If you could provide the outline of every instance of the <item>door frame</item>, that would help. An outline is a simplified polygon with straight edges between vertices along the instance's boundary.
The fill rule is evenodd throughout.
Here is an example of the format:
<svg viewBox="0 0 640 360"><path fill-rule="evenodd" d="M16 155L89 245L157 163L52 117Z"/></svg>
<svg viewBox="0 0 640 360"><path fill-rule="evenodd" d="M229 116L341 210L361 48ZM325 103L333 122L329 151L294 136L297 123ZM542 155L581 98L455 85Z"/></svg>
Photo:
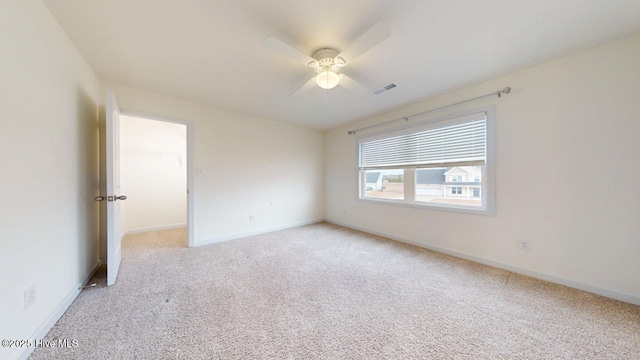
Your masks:
<svg viewBox="0 0 640 360"><path fill-rule="evenodd" d="M194 227L195 212L194 201L193 201L195 192L194 179L193 154L194 126L193 122L175 118L133 111L123 108L120 109L120 114L124 116L128 116L183 125L186 125L186 148L187 154L186 158L187 164L187 247L195 247L194 234Z"/></svg>

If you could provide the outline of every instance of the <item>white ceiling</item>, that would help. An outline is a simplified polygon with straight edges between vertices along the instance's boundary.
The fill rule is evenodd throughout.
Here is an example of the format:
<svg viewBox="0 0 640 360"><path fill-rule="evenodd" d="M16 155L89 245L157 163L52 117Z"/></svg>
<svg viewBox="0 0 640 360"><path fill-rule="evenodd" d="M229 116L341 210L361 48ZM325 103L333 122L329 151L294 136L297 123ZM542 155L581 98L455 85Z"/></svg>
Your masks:
<svg viewBox="0 0 640 360"><path fill-rule="evenodd" d="M546 60L640 31L640 1L636 0L382 0L231 0L43 0L102 81L112 82L318 129L327 129L502 73ZM311 69L266 47L262 39L271 34L308 54L326 46L342 50L377 21L385 21L391 29L391 37L347 65L344 72L370 89L395 80L400 87L380 95L358 96L340 87L327 92L317 87L300 96L288 97L290 93L314 75Z"/></svg>

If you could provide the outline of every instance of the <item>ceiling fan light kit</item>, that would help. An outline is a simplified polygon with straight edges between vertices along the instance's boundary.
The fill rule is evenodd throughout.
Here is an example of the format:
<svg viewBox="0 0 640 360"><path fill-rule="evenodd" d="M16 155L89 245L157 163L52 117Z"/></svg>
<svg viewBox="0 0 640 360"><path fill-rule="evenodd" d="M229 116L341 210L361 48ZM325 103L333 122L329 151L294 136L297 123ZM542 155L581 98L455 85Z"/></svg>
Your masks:
<svg viewBox="0 0 640 360"><path fill-rule="evenodd" d="M309 67L314 68L318 75L315 78L316 84L320 87L326 90L332 89L338 85L341 79L338 73L341 67L347 63L342 58L338 57L338 52L333 49L326 48L317 51L313 56L315 60L308 63Z"/></svg>
<svg viewBox="0 0 640 360"><path fill-rule="evenodd" d="M337 86L340 82L340 78L337 73L333 71L328 67L321 70L316 77L315 80L318 86L324 89L328 90L333 88Z"/></svg>

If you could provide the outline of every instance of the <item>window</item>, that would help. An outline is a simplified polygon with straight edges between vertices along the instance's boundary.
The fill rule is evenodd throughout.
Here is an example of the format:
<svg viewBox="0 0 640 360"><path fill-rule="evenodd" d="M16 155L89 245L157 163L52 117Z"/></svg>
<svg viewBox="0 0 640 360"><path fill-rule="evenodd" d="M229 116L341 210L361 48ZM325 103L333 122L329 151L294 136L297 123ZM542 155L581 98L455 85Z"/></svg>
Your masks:
<svg viewBox="0 0 640 360"><path fill-rule="evenodd" d="M360 183L360 198L364 200L423 207L428 207L479 213L493 213L493 163L492 154L493 108L487 108L482 111L454 116L425 122L409 128L358 139Z"/></svg>

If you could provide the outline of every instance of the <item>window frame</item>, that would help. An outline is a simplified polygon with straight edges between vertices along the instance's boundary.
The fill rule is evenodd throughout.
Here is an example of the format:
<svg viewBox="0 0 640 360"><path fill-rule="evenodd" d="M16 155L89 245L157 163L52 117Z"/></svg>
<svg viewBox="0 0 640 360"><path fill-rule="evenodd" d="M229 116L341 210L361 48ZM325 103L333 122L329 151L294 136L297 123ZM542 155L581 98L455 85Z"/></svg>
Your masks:
<svg viewBox="0 0 640 360"><path fill-rule="evenodd" d="M495 216L496 211L495 204L496 191L495 186L496 170L495 105L477 108L461 112L453 113L437 117L429 117L425 116L408 125L365 134L355 137L356 160L355 169L358 180L358 188L356 194L356 201L367 203L415 208L437 211L444 211L491 216ZM441 122L445 125L447 121L452 121L457 118L476 114L484 111L486 115L486 154L485 165L481 167L482 171L480 176L481 182L480 188L482 203L480 207L465 205L421 202L415 201L416 183L416 167L404 168L404 200L365 197L365 184L366 170L360 170L359 158L360 154L360 140L366 138L376 137L403 131L410 131L414 128Z"/></svg>

